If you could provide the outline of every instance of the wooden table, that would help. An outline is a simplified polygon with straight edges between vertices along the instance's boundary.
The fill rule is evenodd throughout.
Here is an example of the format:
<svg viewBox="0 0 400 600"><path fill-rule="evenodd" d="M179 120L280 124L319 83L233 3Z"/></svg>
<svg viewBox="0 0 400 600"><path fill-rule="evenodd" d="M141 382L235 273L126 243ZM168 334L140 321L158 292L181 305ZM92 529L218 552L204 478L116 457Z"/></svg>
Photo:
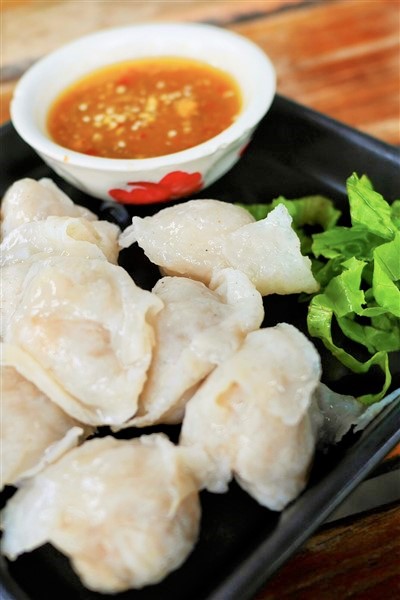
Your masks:
<svg viewBox="0 0 400 600"><path fill-rule="evenodd" d="M190 20L218 24L248 37L265 49L275 64L278 77L278 92L346 123L391 144L400 144L400 57L399 48L400 0L230 0L159 1L155 0L2 0L3 66L0 123L9 119L9 102L16 82L29 65L50 51L75 38L102 28L148 21ZM257 596L257 600L292 599L300 600L357 598L371 600L400 598L400 509L398 505L322 529L274 576Z"/></svg>

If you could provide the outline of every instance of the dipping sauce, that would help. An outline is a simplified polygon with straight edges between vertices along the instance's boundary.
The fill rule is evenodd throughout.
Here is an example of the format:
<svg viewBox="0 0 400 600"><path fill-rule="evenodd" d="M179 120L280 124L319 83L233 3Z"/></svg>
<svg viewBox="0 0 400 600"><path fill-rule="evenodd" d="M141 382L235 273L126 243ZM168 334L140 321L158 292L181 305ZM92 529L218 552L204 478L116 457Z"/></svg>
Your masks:
<svg viewBox="0 0 400 600"><path fill-rule="evenodd" d="M227 73L202 62L190 59L174 57L157 57L119 63L94 71L67 88L54 102L49 112L47 125L49 134L54 141L62 146L84 154L109 158L145 158L166 155L195 146L215 136L232 124L240 111L242 102L240 91L236 81Z"/></svg>

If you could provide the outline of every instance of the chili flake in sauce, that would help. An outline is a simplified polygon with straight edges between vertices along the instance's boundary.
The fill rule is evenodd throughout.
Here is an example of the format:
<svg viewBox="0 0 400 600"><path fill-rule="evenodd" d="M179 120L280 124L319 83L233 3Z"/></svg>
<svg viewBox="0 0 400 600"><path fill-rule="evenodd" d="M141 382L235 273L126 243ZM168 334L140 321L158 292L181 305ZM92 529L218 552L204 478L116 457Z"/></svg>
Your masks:
<svg viewBox="0 0 400 600"><path fill-rule="evenodd" d="M241 108L241 96L237 83L230 75L205 63L190 59L170 57L157 57L119 63L95 71L70 86L56 99L49 112L47 125L49 133L53 140L64 147L85 154L110 158L145 158L165 155L195 146L215 136L233 123Z"/></svg>

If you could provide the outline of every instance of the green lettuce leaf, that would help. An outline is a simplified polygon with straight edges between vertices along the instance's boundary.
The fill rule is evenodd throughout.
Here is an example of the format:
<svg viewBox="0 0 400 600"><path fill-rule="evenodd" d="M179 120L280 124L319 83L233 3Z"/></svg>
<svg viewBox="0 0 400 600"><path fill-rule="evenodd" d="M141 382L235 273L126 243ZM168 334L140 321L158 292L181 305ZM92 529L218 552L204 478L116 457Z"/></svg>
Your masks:
<svg viewBox="0 0 400 600"><path fill-rule="evenodd" d="M351 220L353 226L361 225L368 231L385 239L392 239L395 233L396 227L391 217L391 209L389 204L383 199L382 195L374 190L370 181L364 175L361 179L354 173L347 179L347 191L349 199Z"/></svg>
<svg viewBox="0 0 400 600"><path fill-rule="evenodd" d="M374 249L374 266L372 284L374 296L377 304L384 308L395 316L400 318L400 292L399 288L400 276L400 232L397 232L394 239Z"/></svg>
<svg viewBox="0 0 400 600"><path fill-rule="evenodd" d="M400 350L400 325L397 319L388 317L385 313L372 319L371 325L364 325L356 321L355 315L342 317L337 318L339 326L343 333L350 339L364 346L372 354L379 351L393 352ZM390 324L390 329L387 328L388 321Z"/></svg>
<svg viewBox="0 0 400 600"><path fill-rule="evenodd" d="M391 218L397 229L400 229L400 199L394 201L391 205Z"/></svg>
<svg viewBox="0 0 400 600"><path fill-rule="evenodd" d="M323 196L313 196L292 200L282 197L276 198L271 204L242 205L258 220L265 218L278 204L284 204L293 220L292 226L301 240L301 251L311 257L313 275L320 285L320 291L316 295L300 294L299 301L309 302L307 324L310 335L321 339L326 348L342 363L356 373L365 373L374 366L381 370L384 382L380 391L358 398L367 404L380 400L385 394L391 383L388 352L400 351L400 199L390 204L376 191L367 176L354 173L346 181L351 221L351 226L337 225L341 213L334 208L332 201ZM371 357L363 363L347 350L338 346L332 338L332 325L337 325L345 337L363 347ZM309 226L321 228L322 232L310 234Z"/></svg>
<svg viewBox="0 0 400 600"><path fill-rule="evenodd" d="M336 227L327 231L313 235L312 250L313 254L317 257L322 256L328 259L338 257L344 259L356 256L360 259L370 261L373 257L373 249L378 245L382 243L382 238L366 230L364 226L355 226L353 227Z"/></svg>
<svg viewBox="0 0 400 600"><path fill-rule="evenodd" d="M336 208L331 200L321 195L313 195L295 199L287 199L283 196L280 196L268 204L256 204L248 205L240 204L257 220L263 220L278 204L284 204L292 218L295 227L302 227L305 225L313 226L318 224L324 230L329 229L336 224L341 215L341 211Z"/></svg>
<svg viewBox="0 0 400 600"><path fill-rule="evenodd" d="M364 293L361 289L362 272L366 263L358 260L354 257L342 263L343 271L338 275L332 278L325 288L324 294L337 317L341 317L350 313L362 314L363 308L365 301Z"/></svg>
<svg viewBox="0 0 400 600"><path fill-rule="evenodd" d="M310 301L308 316L308 327L310 335L321 339L328 350L343 364L356 373L367 373L371 367L376 366L382 371L384 378L384 382L380 391L376 393L368 394L359 397L358 400L363 403L368 405L378 401L384 397L391 383L391 376L387 351L379 351L373 354L370 359L365 362L361 362L352 355L340 347L335 344L332 338L332 323L335 312L329 298L324 294L319 294Z"/></svg>
<svg viewBox="0 0 400 600"><path fill-rule="evenodd" d="M388 352L400 351L400 237L397 205L393 208L373 188L371 181L365 176L359 177L354 173L347 182L352 227L336 226L325 232L313 235L312 252L321 262L321 257L327 261L323 266L319 265L313 272L321 287L319 293L310 301L307 322L310 335L320 338L333 355L350 369L358 373L364 373L375 364L384 374L384 384L378 393L364 396L359 399L367 404L377 401L383 397L391 383ZM365 347L372 356L364 363L336 345L332 338L332 324L334 320L347 338Z"/></svg>

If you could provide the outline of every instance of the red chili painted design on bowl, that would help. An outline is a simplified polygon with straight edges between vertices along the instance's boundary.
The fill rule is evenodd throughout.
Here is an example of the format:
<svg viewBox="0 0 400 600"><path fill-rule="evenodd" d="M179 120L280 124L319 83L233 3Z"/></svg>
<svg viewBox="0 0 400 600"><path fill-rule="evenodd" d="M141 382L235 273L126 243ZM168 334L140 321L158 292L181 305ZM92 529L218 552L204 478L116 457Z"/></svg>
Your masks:
<svg viewBox="0 0 400 600"><path fill-rule="evenodd" d="M121 203L130 204L147 204L167 201L180 198L199 191L203 186L202 176L200 172L189 173L181 171L175 171L166 175L157 183L142 181L132 182L128 182L129 189L110 189L108 193L115 200Z"/></svg>

